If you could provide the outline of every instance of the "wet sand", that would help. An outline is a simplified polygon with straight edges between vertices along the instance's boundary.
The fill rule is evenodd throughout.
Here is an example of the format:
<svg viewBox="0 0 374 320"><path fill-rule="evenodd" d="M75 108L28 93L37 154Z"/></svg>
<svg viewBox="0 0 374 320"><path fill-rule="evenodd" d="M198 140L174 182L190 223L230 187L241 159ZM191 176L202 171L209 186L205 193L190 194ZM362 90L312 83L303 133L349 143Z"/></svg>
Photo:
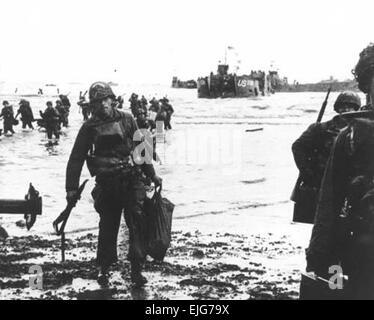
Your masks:
<svg viewBox="0 0 374 320"><path fill-rule="evenodd" d="M97 242L97 232L81 234L68 234L66 242L66 261L61 264L60 239L49 239L36 236L10 238L0 242L0 299L297 299L300 276L298 269L303 250L303 246L295 244L292 238L271 233L245 234L217 232L212 233L196 231L178 230L175 226L172 236L172 245L163 263L149 260L145 264L144 274L149 282L141 289L132 286L129 277L129 264L126 260L127 244L127 231L125 226L122 227L119 247L119 262L112 267L109 287L101 288L96 282L97 272L95 257ZM43 290L31 289L29 285L29 268L34 265L42 266L43 274Z"/></svg>

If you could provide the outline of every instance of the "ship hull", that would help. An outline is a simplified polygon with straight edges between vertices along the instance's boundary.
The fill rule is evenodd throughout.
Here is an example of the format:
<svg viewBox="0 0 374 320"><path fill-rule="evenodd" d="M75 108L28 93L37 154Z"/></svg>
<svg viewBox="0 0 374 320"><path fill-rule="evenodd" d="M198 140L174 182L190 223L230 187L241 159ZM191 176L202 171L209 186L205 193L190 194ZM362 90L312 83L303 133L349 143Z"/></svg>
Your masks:
<svg viewBox="0 0 374 320"><path fill-rule="evenodd" d="M247 75L242 75L238 76L234 75L227 75L224 77L220 77L216 75L212 75L204 78L198 78L198 98L236 98L255 97L260 94L260 88L258 80L254 79Z"/></svg>

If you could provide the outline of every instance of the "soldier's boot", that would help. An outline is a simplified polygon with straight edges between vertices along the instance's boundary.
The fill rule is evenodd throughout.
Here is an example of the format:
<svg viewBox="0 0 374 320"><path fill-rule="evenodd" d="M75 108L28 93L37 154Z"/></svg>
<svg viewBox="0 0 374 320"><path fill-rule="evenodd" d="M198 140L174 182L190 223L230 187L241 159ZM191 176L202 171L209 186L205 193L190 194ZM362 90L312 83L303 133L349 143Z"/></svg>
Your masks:
<svg viewBox="0 0 374 320"><path fill-rule="evenodd" d="M101 266L98 276L97 281L99 285L103 287L107 287L109 283L109 268L105 266Z"/></svg>
<svg viewBox="0 0 374 320"><path fill-rule="evenodd" d="M142 286L147 283L147 279L141 274L142 268L141 263L136 261L132 261L131 264L131 281L137 286Z"/></svg>

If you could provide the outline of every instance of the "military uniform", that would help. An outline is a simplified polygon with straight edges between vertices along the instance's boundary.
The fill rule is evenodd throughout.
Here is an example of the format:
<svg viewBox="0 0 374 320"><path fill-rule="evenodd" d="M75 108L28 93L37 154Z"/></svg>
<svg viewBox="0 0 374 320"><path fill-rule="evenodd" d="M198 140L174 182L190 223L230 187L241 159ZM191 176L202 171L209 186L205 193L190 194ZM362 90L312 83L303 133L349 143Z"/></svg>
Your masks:
<svg viewBox="0 0 374 320"><path fill-rule="evenodd" d="M117 236L122 212L125 208L125 216L130 232L130 244L129 259L143 261L145 257L144 238L145 234L142 230L144 223L143 203L145 196L142 172L151 177L155 173L152 164L146 164L141 167L137 166L129 166L131 154L134 148L133 136L137 128L135 121L131 115L116 110L113 119L103 121L97 118L92 118L85 122L78 134L67 166L66 191L77 190L82 166L93 146L92 156L96 162L101 161L97 158L104 158L126 162L128 168L105 172L99 170L105 168L91 168L91 173L96 174L96 186L92 193L95 201L95 209L100 215L99 243L97 256L97 260L100 265L109 265L117 260ZM99 173L94 173L95 169Z"/></svg>
<svg viewBox="0 0 374 320"><path fill-rule="evenodd" d="M62 121L63 126L67 127L69 123L69 116L71 104L69 98L68 100L68 96L64 95L59 95L60 100L63 107L64 112L63 113L63 123Z"/></svg>
<svg viewBox="0 0 374 320"><path fill-rule="evenodd" d="M56 139L59 139L59 118L60 120L59 114L56 109L52 107L52 104L49 105L51 106L47 108L44 112L45 113L41 113L41 117L42 117L44 121L48 139L52 139L54 134Z"/></svg>
<svg viewBox="0 0 374 320"><path fill-rule="evenodd" d="M130 98L129 100L130 104L130 109L133 116L136 117L137 110L140 106L140 101L138 99L138 95L134 93L133 93Z"/></svg>
<svg viewBox="0 0 374 320"><path fill-rule="evenodd" d="M129 230L129 252L128 257L133 269L139 270L146 255L146 246L145 215L143 209L146 194L144 184L145 179L155 177L155 172L152 163L145 163L141 165L133 164L132 157L136 144L133 139L135 133L138 129L134 118L130 115L114 108L112 116L100 117L95 114L83 124L78 134L67 165L66 182L66 192L77 190L82 167L85 161L91 174L96 177L96 185L92 193L94 200L94 207L100 216L97 261L100 266L105 269L117 260L117 239L121 217L124 210L126 223ZM107 88L103 83L93 84L94 90L97 86Z"/></svg>
<svg viewBox="0 0 374 320"><path fill-rule="evenodd" d="M84 97L83 99L79 100L77 104L78 104L82 111L84 121L88 120L89 116L90 116L90 112L89 103L85 101Z"/></svg>
<svg viewBox="0 0 374 320"><path fill-rule="evenodd" d="M147 109L148 102L147 100L143 95L141 99L140 98L140 103L143 108L143 109Z"/></svg>
<svg viewBox="0 0 374 320"><path fill-rule="evenodd" d="M122 109L123 108L124 100L122 96L118 96L117 99L117 106L115 106L119 109Z"/></svg>
<svg viewBox="0 0 374 320"><path fill-rule="evenodd" d="M32 110L29 102L25 100L21 100L19 109L18 109L16 117L17 117L18 114L21 114L22 127L24 130L27 126L31 129L35 129L34 128L32 124L32 121L34 121L34 118Z"/></svg>
<svg viewBox="0 0 374 320"><path fill-rule="evenodd" d="M349 279L344 288L347 297L351 299L374 299L374 275L374 171L374 113L371 107L364 106L361 110L368 110L343 115L348 122L348 126L339 133L334 144L326 168L321 185L311 239L306 253L307 257L307 271L312 271L328 279L333 275L328 272L331 265L341 265L343 272ZM374 44L371 44L360 53L360 58L353 72L358 84L359 89L366 94L370 95L370 102L374 101L374 89L372 85L374 77Z"/></svg>
<svg viewBox="0 0 374 320"><path fill-rule="evenodd" d="M59 126L61 126L61 124L66 127L67 127L68 123L68 113L65 106L62 105L61 101L57 100L55 109L58 113L59 117Z"/></svg>
<svg viewBox="0 0 374 320"><path fill-rule="evenodd" d="M313 124L293 143L292 148L294 159L300 173L298 180L291 198L295 203L293 221L300 222L313 223L316 206L317 197L328 158L333 144L336 137L339 133L347 124L345 120L339 116L337 116L331 120L326 122Z"/></svg>
<svg viewBox="0 0 374 320"><path fill-rule="evenodd" d="M15 133L13 129L14 122L14 120L15 122L13 109L11 105L4 105L4 106L0 114L0 117L3 117L4 121L3 124L4 134L7 134L8 131L12 133L13 134Z"/></svg>
<svg viewBox="0 0 374 320"><path fill-rule="evenodd" d="M160 107L159 104L158 99L157 101L154 97L150 102L150 104L149 111L153 112L158 113Z"/></svg>
<svg viewBox="0 0 374 320"><path fill-rule="evenodd" d="M334 110L341 114L326 122L313 124L293 143L292 148L294 159L300 173L291 198L295 203L293 221L298 222L313 223L315 214L316 206L319 190L331 149L336 137L343 128L348 125L348 121L346 117L350 118L350 115L344 116L348 113L340 113L351 110L357 110L362 105L359 97L355 92L345 91L338 96L334 104Z"/></svg>
<svg viewBox="0 0 374 320"><path fill-rule="evenodd" d="M170 122L171 121L171 117L174 112L174 109L166 98L165 98L161 100L162 102L161 108L160 109L160 113L163 114L164 122L166 131L167 130L172 129Z"/></svg>
<svg viewBox="0 0 374 320"><path fill-rule="evenodd" d="M362 112L358 117L351 120L350 125L339 134L332 151L322 183L320 195L317 207L315 221L309 246L307 250L307 269L323 276L328 274L328 266L341 264L344 273L350 276L350 284L355 292L362 289L374 278L372 271L374 267L374 257L373 218L372 214L365 205L366 196L374 187L374 113L368 111L365 119ZM370 283L371 289L374 283Z"/></svg>

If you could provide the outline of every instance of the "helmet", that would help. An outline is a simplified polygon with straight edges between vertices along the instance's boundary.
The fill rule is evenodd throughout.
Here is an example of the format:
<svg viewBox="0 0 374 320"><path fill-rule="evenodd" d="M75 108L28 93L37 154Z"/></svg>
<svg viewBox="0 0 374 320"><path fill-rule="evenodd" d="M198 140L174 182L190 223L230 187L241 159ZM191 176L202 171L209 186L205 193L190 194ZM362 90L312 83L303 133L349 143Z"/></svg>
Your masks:
<svg viewBox="0 0 374 320"><path fill-rule="evenodd" d="M352 72L356 80L357 80L359 89L365 93L368 93L371 79L374 73L374 44L370 43L360 54L359 60L355 68Z"/></svg>
<svg viewBox="0 0 374 320"><path fill-rule="evenodd" d="M49 106L53 106L52 102L51 101L47 101L46 105Z"/></svg>
<svg viewBox="0 0 374 320"><path fill-rule="evenodd" d="M351 104L355 111L357 111L361 106L361 100L359 96L355 92L349 91L344 91L338 96L334 104L334 109L337 113L340 108L341 108L343 104Z"/></svg>
<svg viewBox="0 0 374 320"><path fill-rule="evenodd" d="M19 106L28 107L30 107L30 102L24 99L21 99L19 103Z"/></svg>
<svg viewBox="0 0 374 320"><path fill-rule="evenodd" d="M115 101L116 97L113 92L111 88L108 83L102 82L96 82L91 85L91 86L89 90L89 99L91 103L99 101L104 99L110 97Z"/></svg>

